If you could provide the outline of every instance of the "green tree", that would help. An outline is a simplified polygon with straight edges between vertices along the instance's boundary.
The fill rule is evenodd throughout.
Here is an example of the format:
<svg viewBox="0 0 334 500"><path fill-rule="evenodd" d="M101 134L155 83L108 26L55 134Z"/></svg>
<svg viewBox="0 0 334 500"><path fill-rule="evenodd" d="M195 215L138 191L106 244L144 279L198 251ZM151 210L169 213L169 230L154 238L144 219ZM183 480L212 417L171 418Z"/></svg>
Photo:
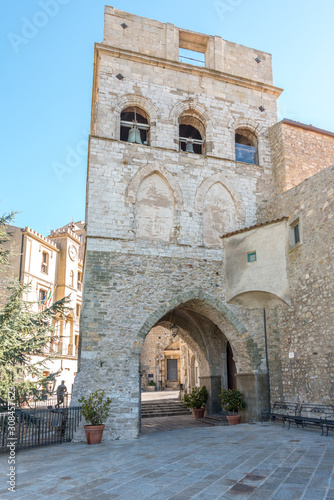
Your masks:
<svg viewBox="0 0 334 500"><path fill-rule="evenodd" d="M0 310L0 398L8 402L8 393L14 391L17 404L21 403L31 396L39 394L43 388L46 393L48 383L54 379L56 373L44 376L46 362L52 355L45 356L44 349L51 343L51 335L54 330L53 324L55 319L64 316L69 310L68 303L70 298L66 297L46 308L42 304L30 302L23 300L23 293L29 290L30 285L13 281L7 288L7 292L4 301L4 305ZM6 230L7 224L12 221L14 214L9 214L0 218L0 268L4 269L8 262L10 252L3 248L3 243L9 239ZM39 361L32 363L31 358L34 354L41 356Z"/></svg>

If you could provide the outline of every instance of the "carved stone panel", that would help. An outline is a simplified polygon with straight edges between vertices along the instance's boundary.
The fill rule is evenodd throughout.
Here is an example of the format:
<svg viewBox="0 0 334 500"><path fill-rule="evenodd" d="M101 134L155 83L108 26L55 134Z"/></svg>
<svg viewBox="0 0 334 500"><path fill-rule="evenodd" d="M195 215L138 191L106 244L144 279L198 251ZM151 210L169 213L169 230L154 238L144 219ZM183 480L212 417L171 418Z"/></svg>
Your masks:
<svg viewBox="0 0 334 500"><path fill-rule="evenodd" d="M174 204L174 198L173 193L170 187L163 177L156 173L154 173L143 180L138 189L136 205L136 231L137 237L153 240L158 240L167 242L171 240L173 232Z"/></svg>

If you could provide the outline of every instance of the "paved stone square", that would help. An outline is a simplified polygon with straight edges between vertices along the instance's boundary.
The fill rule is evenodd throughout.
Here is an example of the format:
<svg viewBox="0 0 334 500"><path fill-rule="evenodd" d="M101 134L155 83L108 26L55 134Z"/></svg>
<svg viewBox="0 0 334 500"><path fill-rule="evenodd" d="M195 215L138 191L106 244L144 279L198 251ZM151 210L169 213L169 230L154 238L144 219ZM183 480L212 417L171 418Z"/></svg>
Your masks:
<svg viewBox="0 0 334 500"><path fill-rule="evenodd" d="M334 463L334 436L322 437L318 430L298 429L283 429L280 424L265 423L261 424L243 424L231 427L200 427L174 430L143 435L139 440L109 442L94 446L89 446L83 443L71 443L19 452L17 456L17 490L15 494L6 491L5 484L8 467L6 456L0 457L0 498L35 499L43 498L54 499L126 499L143 498L183 500L188 499L231 499L274 500L302 499L309 500L334 499L333 467Z"/></svg>

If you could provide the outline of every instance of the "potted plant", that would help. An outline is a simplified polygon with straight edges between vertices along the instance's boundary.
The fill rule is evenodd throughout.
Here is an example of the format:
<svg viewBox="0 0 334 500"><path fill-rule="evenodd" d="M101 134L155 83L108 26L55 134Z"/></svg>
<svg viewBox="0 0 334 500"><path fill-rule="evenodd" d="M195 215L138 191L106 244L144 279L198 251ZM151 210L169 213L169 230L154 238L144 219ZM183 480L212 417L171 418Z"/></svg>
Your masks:
<svg viewBox="0 0 334 500"><path fill-rule="evenodd" d="M223 389L219 395L221 402L221 406L227 411L233 413L227 415L227 419L230 425L235 425L240 423L241 416L238 412L242 409L246 407L243 394L239 390L235 389Z"/></svg>
<svg viewBox="0 0 334 500"><path fill-rule="evenodd" d="M105 425L103 423L108 416L112 400L108 397L105 398L105 390L98 390L90 394L88 398L82 397L77 401L82 405L81 413L87 423L84 427L88 444L98 444L102 441L102 436Z"/></svg>
<svg viewBox="0 0 334 500"><path fill-rule="evenodd" d="M152 380L150 380L147 385L147 390L151 392L154 391L155 391L156 383Z"/></svg>
<svg viewBox="0 0 334 500"><path fill-rule="evenodd" d="M204 418L205 406L209 395L205 385L201 388L197 387L193 388L191 394L185 394L183 400L186 407L192 409L195 419Z"/></svg>

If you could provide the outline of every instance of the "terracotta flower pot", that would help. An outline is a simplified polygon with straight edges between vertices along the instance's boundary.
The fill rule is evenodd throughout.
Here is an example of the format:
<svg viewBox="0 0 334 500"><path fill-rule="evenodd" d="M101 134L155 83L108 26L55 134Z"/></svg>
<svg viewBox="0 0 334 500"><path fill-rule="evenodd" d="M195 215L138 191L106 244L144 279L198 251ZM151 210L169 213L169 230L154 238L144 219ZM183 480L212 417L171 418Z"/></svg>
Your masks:
<svg viewBox="0 0 334 500"><path fill-rule="evenodd" d="M192 409L194 417L196 420L204 417L205 408L201 408L197 409L198 408L194 408Z"/></svg>
<svg viewBox="0 0 334 500"><path fill-rule="evenodd" d="M105 425L94 426L92 425L84 425L85 432L86 434L87 444L97 444L101 443L102 437L103 432Z"/></svg>
<svg viewBox="0 0 334 500"><path fill-rule="evenodd" d="M237 415L228 415L226 416L229 423L229 425L235 425L240 423L241 415L239 414L235 414Z"/></svg>

